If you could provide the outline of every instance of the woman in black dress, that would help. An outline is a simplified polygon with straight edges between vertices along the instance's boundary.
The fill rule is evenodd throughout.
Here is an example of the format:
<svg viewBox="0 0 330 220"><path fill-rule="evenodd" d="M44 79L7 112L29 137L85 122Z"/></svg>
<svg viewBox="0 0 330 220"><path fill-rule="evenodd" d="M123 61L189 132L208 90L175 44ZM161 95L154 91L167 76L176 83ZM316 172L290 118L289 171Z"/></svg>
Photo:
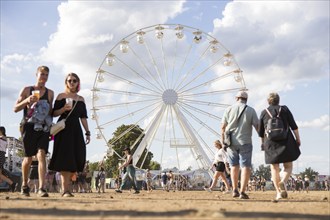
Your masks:
<svg viewBox="0 0 330 220"><path fill-rule="evenodd" d="M71 197L73 196L70 189L70 183L72 174L76 172L82 172L84 168L86 160L86 146L90 141L90 132L88 127L86 106L83 97L78 95L80 87L80 80L77 74L73 73L69 73L65 80L65 92L58 95L55 102L53 112L54 117L60 116L58 121L66 118L66 128L55 135L54 142L53 152L49 167L50 170L61 172L62 187L63 197ZM86 140L84 137L80 122L84 128Z"/></svg>
<svg viewBox="0 0 330 220"><path fill-rule="evenodd" d="M277 192L276 199L287 198L286 183L290 176L292 172L292 161L294 161L299 157L300 153L299 147L301 143L298 128L292 114L287 106L279 106L280 96L276 93L270 93L268 97L268 101L269 107L261 112L259 124L259 129L258 133L262 140L262 148L265 152L265 160L266 164L271 164L271 173L273 182ZM287 132L285 139L273 141L267 133L268 132L267 128L268 120L271 118L270 113L274 118L277 114L281 118L283 122L283 126ZM279 164L283 163L284 168L283 173L284 174L282 180L280 177L280 171ZM268 114L267 110L270 112ZM292 134L291 129L293 132Z"/></svg>

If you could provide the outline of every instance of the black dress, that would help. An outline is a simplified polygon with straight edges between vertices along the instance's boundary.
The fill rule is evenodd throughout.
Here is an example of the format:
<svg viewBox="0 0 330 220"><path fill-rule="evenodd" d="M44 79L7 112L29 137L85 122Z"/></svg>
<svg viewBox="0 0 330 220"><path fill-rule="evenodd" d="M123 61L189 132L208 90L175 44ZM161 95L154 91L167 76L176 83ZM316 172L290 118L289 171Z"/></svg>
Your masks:
<svg viewBox="0 0 330 220"><path fill-rule="evenodd" d="M295 130L298 128L295 121L293 116L287 106L282 106L280 116L282 118L285 128L289 128L287 140L277 141L273 141L268 139L265 135L265 126L270 118L270 117L265 110L262 111L260 116L259 123L259 130L258 132L259 136L264 138L263 146L265 153L265 164L275 164L295 161L300 155L300 150L294 137L291 130ZM279 111L280 105L275 106L271 105L267 108L273 116L277 115Z"/></svg>
<svg viewBox="0 0 330 220"><path fill-rule="evenodd" d="M84 168L86 159L86 146L82 130L80 123L80 118L87 118L87 112L85 103L79 100L73 111L66 120L66 127L61 131L55 135L53 151L52 157L49 165L49 169L55 171L82 172ZM56 100L54 106L54 111L59 109L63 107L66 102L65 98L60 100ZM59 117L58 121L63 119L67 116L70 111L66 111ZM73 101L73 106L75 105L76 101Z"/></svg>

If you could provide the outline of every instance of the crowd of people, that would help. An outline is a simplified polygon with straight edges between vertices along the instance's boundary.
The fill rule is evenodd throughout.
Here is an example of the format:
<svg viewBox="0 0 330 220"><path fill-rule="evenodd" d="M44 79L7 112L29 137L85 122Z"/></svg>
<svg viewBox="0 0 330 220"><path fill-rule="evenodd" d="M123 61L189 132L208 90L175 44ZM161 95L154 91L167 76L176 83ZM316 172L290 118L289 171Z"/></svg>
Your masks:
<svg viewBox="0 0 330 220"><path fill-rule="evenodd" d="M40 197L47 197L50 189L61 192L63 197L74 197L73 192L91 192L91 177L86 159L86 146L90 141L90 133L87 120L87 110L84 98L78 94L81 84L79 76L74 73L68 73L64 80L64 91L55 97L53 90L47 88L46 83L50 72L48 66L39 66L36 73L36 83L32 86L26 86L21 91L14 107L14 112L23 111L23 118L21 122L21 128L24 151L24 159L22 165L22 182L21 195L29 196L32 188ZM291 112L287 106L279 104L280 98L277 93L270 93L267 99L269 106L263 110L258 118L255 109L247 104L248 96L247 91L239 91L235 97L236 102L225 110L221 123L221 139L215 141L216 153L210 169L214 170L213 180L210 186L204 189L211 192L217 183L219 177L221 177L226 193L232 193L233 198L249 199L247 191L260 185L261 190L265 185L262 177L259 181L252 179L253 186L249 187L251 182L252 150L252 136L253 127L261 139L261 147L265 154L265 163L271 165L271 176L276 192L276 199L288 198L287 187L291 181L292 164L300 155L299 147L301 143L298 128ZM135 195L139 193L136 183L135 171L131 150L128 146L123 151L124 162L117 168L125 174L116 182L118 187L115 191L120 194L124 188L133 188ZM187 182L183 177L176 179L171 171L161 176L163 191L185 189ZM53 117L58 117L58 122L65 121L65 127L54 135L54 146L50 162L46 165L46 154L48 154L50 132ZM3 143L5 139L4 130L0 129L1 134L0 169L0 178L6 181L14 189L17 184L8 178L3 167ZM104 193L106 173L104 167L100 167L97 179L97 191ZM147 189L150 193L153 190L150 171L147 171L146 179ZM280 177L280 164L283 164L283 177Z"/></svg>

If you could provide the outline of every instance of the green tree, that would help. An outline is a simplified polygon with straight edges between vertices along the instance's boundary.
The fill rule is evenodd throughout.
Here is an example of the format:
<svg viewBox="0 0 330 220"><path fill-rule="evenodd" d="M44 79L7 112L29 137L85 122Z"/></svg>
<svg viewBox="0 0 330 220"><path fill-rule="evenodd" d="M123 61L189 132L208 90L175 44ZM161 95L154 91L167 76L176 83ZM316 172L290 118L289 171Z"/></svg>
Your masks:
<svg viewBox="0 0 330 220"><path fill-rule="evenodd" d="M254 174L254 175L258 177L262 177L266 179L267 180L271 180L271 170L270 165L266 166L262 165L260 165L256 170Z"/></svg>
<svg viewBox="0 0 330 220"><path fill-rule="evenodd" d="M309 181L314 181L316 176L320 175L319 174L319 173L315 171L310 167L309 168L305 168L305 171L301 172L300 175L303 179L305 176L305 175L311 180Z"/></svg>
<svg viewBox="0 0 330 220"><path fill-rule="evenodd" d="M96 162L93 162L89 163L89 170L93 172L98 170L98 164L100 163Z"/></svg>
<svg viewBox="0 0 330 220"><path fill-rule="evenodd" d="M115 142L112 146L113 150L117 152L121 157L124 156L123 149L127 147L132 147L130 148L133 155L143 138L139 138L142 134L143 130L137 125L120 125L113 134L113 137L109 141L109 143ZM112 177L119 175L118 166L119 162L123 162L119 156L115 152L111 157L107 158L105 162L105 169L109 172L109 176ZM142 154L139 160L136 164L137 167L141 167L142 169L151 169L150 164L153 157L153 154L145 149ZM143 163L142 168L141 166L142 162ZM124 135L121 137L119 136Z"/></svg>
<svg viewBox="0 0 330 220"><path fill-rule="evenodd" d="M160 170L161 168L161 167L160 163L159 163L155 161L150 161L149 168L151 170Z"/></svg>

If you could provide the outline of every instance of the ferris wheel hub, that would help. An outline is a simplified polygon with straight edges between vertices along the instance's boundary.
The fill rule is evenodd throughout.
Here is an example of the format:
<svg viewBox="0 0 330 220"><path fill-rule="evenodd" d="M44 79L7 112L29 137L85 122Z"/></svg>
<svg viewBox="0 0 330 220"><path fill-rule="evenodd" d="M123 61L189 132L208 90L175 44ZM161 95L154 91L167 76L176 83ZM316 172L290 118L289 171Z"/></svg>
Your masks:
<svg viewBox="0 0 330 220"><path fill-rule="evenodd" d="M176 104L176 103L178 99L178 95L176 91L172 89L167 89L167 91L166 89L162 95L162 99L164 103L168 105L172 105Z"/></svg>

